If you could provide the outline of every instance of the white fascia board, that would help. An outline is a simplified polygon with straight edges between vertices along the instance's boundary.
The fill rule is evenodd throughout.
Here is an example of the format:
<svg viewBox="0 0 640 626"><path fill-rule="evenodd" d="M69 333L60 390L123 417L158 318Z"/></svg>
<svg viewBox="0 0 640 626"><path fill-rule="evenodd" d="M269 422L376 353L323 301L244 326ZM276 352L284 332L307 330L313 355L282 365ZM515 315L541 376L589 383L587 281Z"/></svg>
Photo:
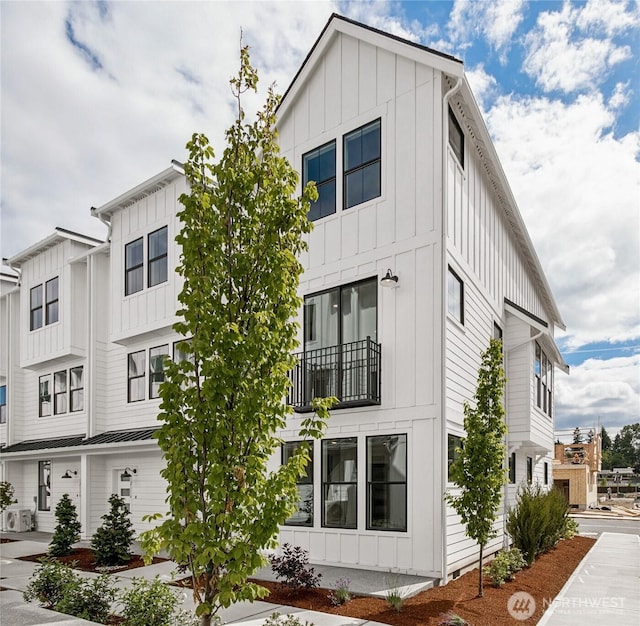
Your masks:
<svg viewBox="0 0 640 626"><path fill-rule="evenodd" d="M143 182L98 208L92 208L91 212L94 217L109 217L115 212L130 204L136 200L149 194L159 187L167 184L180 176L184 176L184 170L181 164L173 161L170 167L164 170L158 174Z"/></svg>
<svg viewBox="0 0 640 626"><path fill-rule="evenodd" d="M56 228L55 232L49 236L10 258L7 262L10 267L21 267L21 264L25 262L50 248L66 240L76 241L91 246L96 246L105 243L100 240L61 228Z"/></svg>

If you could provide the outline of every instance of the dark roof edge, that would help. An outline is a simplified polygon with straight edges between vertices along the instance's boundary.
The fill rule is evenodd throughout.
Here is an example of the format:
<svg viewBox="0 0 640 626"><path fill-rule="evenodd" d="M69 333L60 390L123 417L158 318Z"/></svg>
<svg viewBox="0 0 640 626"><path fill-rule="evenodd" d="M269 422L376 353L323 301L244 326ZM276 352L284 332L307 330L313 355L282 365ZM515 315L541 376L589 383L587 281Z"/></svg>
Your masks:
<svg viewBox="0 0 640 626"><path fill-rule="evenodd" d="M93 241L97 244L101 244L105 242L104 241L96 238L61 227L57 226L55 229L56 231L67 234L73 236Z"/></svg>
<svg viewBox="0 0 640 626"><path fill-rule="evenodd" d="M539 324L548 329L549 325L546 321L533 314L521 306L517 304L505 297L504 302Z"/></svg>

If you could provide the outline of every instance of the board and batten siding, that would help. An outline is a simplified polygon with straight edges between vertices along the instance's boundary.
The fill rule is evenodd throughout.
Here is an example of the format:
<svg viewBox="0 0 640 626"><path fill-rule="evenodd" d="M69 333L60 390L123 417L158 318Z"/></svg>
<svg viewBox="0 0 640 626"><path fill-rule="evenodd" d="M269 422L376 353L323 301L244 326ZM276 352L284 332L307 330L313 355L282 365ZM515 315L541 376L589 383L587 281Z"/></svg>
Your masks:
<svg viewBox="0 0 640 626"><path fill-rule="evenodd" d="M178 198L186 189L185 177L179 177L167 185L124 208L115 212L112 217L111 262L111 341L125 343L139 335L171 326L178 319L175 315L178 305L177 297L182 288L182 279L174 272L178 262L179 249L173 242L181 227L176 214L181 208ZM148 235L164 226L168 227L168 272L167 281L147 288L148 254ZM144 261L144 288L138 292L125 297L124 276L125 246L129 243L143 237Z"/></svg>

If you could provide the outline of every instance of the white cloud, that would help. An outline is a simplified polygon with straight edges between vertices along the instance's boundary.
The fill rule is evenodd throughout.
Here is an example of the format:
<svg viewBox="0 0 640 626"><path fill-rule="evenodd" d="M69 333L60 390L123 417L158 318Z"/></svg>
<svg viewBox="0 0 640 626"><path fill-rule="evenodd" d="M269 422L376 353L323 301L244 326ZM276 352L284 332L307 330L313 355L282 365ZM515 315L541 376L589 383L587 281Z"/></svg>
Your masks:
<svg viewBox="0 0 640 626"><path fill-rule="evenodd" d="M620 3L605 2L589 2L581 8L575 8L570 2L565 2L560 11L541 12L538 16L536 27L525 37L527 52L523 68L546 91L559 90L567 93L579 90L589 90L605 81L611 69L616 65L632 57L630 46L615 43L609 36L614 32L638 25L638 19Z"/></svg>
<svg viewBox="0 0 640 626"><path fill-rule="evenodd" d="M498 92L498 85L496 79L491 75L487 73L482 63L475 67L465 71L466 76L470 84L474 96L483 114L486 108L487 100L496 96Z"/></svg>
<svg viewBox="0 0 640 626"><path fill-rule="evenodd" d="M622 83L617 83L613 92L609 100L609 107L612 109L621 109L625 107L629 104L631 95L629 81Z"/></svg>
<svg viewBox="0 0 640 626"><path fill-rule="evenodd" d="M609 432L624 425L637 422L640 415L640 355L621 357L606 360L590 359L579 365L572 368L570 376L555 374L555 395L556 429L572 428L577 425L588 424L589 420L585 420L585 416L592 418L599 417Z"/></svg>
<svg viewBox="0 0 640 626"><path fill-rule="evenodd" d="M486 118L504 168L557 301L561 303L561 312L568 329L567 346L574 347L597 341L624 341L640 336L640 218L638 208L640 172L640 133L632 132L616 140L611 131L615 118L599 94L577 97L575 102L568 104L543 98L518 98L512 95L499 98L488 112Z"/></svg>

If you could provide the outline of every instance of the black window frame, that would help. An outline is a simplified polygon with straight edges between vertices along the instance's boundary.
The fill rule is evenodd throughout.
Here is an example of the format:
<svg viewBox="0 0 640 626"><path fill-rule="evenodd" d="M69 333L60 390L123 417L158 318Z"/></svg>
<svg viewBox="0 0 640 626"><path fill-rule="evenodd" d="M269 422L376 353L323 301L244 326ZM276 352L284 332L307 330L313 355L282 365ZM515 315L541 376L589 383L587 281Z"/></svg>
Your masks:
<svg viewBox="0 0 640 626"><path fill-rule="evenodd" d="M463 444L463 438L461 435L457 435L453 433L447 433L447 483L455 483L451 476L451 466L459 457L459 453L456 452L456 449L461 449Z"/></svg>
<svg viewBox="0 0 640 626"><path fill-rule="evenodd" d="M382 129L381 118L377 118L343 135L343 209L345 210L382 196ZM377 157L364 161L359 161L357 164L347 168L348 154L347 143L352 137L358 133L363 134L368 128L378 126L378 152ZM363 197L349 205L348 198L348 178L354 174L364 171L376 165L377 162L378 168L377 193L374 195L362 194Z"/></svg>
<svg viewBox="0 0 640 626"><path fill-rule="evenodd" d="M52 464L51 460L38 461L38 511L51 511L51 491Z"/></svg>
<svg viewBox="0 0 640 626"><path fill-rule="evenodd" d="M80 412L84 410L84 369L82 365L70 368L69 373L69 412ZM80 386L74 386L74 377L73 373L78 371L80 372L79 378L80 382ZM76 398L80 396L79 408L74 408L76 405Z"/></svg>
<svg viewBox="0 0 640 626"><path fill-rule="evenodd" d="M127 403L133 403L146 400L146 350L144 349L128 353L127 358ZM142 353L144 360L140 369L141 373L139 372L132 376L131 371L131 358ZM142 397L132 400L132 381L136 381L142 378L145 380L142 386Z"/></svg>
<svg viewBox="0 0 640 626"><path fill-rule="evenodd" d="M548 485L549 483L549 464L546 460L543 465L544 473L544 485Z"/></svg>
<svg viewBox="0 0 640 626"><path fill-rule="evenodd" d="M124 278L125 296L129 296L144 290L144 237L139 237L125 244L124 253ZM140 263L129 265L128 256L129 258L128 251L134 246L140 245L142 249L140 256ZM142 277L140 281L140 288L134 290L130 290L129 281L129 277L135 273L136 275L140 273Z"/></svg>
<svg viewBox="0 0 640 626"><path fill-rule="evenodd" d="M69 412L68 397L68 374L67 370L62 370L53 373L53 415L59 415ZM63 388L59 390L58 384L61 379L63 382ZM62 409L59 405L59 403L63 404Z"/></svg>
<svg viewBox="0 0 640 626"><path fill-rule="evenodd" d="M38 403L39 409L38 413L39 417L50 417L52 414L53 405L52 407L52 383L53 379L51 374L40 375L38 382L39 399ZM49 393L43 393L43 382L47 382L46 387ZM43 412L44 404L48 404L48 412Z"/></svg>
<svg viewBox="0 0 640 626"><path fill-rule="evenodd" d="M465 296L464 281L451 266L448 266L447 275L447 313L464 327L465 319L464 311L465 309ZM453 301L450 296L450 278L453 278L457 283L459 290L459 311L455 310Z"/></svg>
<svg viewBox="0 0 640 626"><path fill-rule="evenodd" d="M168 226L164 226L149 233L147 237L147 287L150 288L168 281ZM151 243L152 237L159 236L164 230L164 252L163 252L152 257L152 245ZM157 264L164 262L164 276L160 279L152 282L152 270Z"/></svg>
<svg viewBox="0 0 640 626"><path fill-rule="evenodd" d="M43 327L44 325L44 288L43 283L30 288L30 330L33 331ZM34 295L36 295L39 294L39 303L37 300L34 307ZM39 317L35 316L39 311Z"/></svg>
<svg viewBox="0 0 640 626"><path fill-rule="evenodd" d="M323 439L321 442L321 496L322 500L321 507L321 527L327 528L357 529L358 525L358 437L339 437L341 438ZM348 481L344 480L340 481L331 480L333 481L326 480L327 476L327 471L326 448L328 444L334 444L338 441L351 442L355 449L355 465L353 469L355 472L355 479ZM327 520L327 503L333 502L328 499L329 489L334 486L341 488L346 486L347 490L352 486L353 490L355 507L353 524L346 522L346 512L344 515L345 519L345 523L329 523ZM337 501L342 504L341 500ZM344 502L348 502L348 498Z"/></svg>
<svg viewBox="0 0 640 626"><path fill-rule="evenodd" d="M44 287L45 313L45 325L49 325L59 321L59 277L57 276L45 282ZM55 288L55 292L50 295L50 286L52 290Z"/></svg>
<svg viewBox="0 0 640 626"><path fill-rule="evenodd" d="M303 512L308 514L309 518L306 522L302 521L292 521L295 513L284 521L284 526L303 527L313 527L315 520L314 499L315 495L314 474L314 451L313 442L306 442L309 446L309 460L306 466L304 475L298 477L296 484L299 496L299 502L302 502L301 487L308 489L310 488L310 496L305 497L305 505L310 504L310 511L304 511L299 507L297 513ZM283 442L281 449L281 464L284 465L299 446L304 443L303 440Z"/></svg>
<svg viewBox="0 0 640 626"><path fill-rule="evenodd" d="M534 472L533 463L533 457L528 456L526 457L527 467L527 484L532 484L533 482L533 470Z"/></svg>
<svg viewBox="0 0 640 626"><path fill-rule="evenodd" d="M0 385L0 424L4 424L7 423L7 384L3 385Z"/></svg>
<svg viewBox="0 0 640 626"><path fill-rule="evenodd" d="M512 452L509 457L508 466L508 476L509 484L516 484L516 460L517 462L516 452Z"/></svg>
<svg viewBox="0 0 640 626"><path fill-rule="evenodd" d="M375 435L367 436L365 444L366 456L366 529L371 531L392 532L407 532L408 504L408 437L406 433L396 433L388 435ZM383 439L388 440L395 437L404 439L405 452L404 459L405 463L404 470L404 480L374 480L372 474L374 473L371 461L370 450L370 443L376 439ZM393 485L404 485L404 507L403 516L404 524L400 526L387 526L375 525L373 522L373 508L374 500L373 493L375 486L384 486L389 487Z"/></svg>
<svg viewBox="0 0 640 626"><path fill-rule="evenodd" d="M155 399L160 397L158 385L158 392L154 394L154 383L157 382L162 383L165 379L165 374L164 357L161 362L162 368L159 370L154 369L154 359L158 356L169 357L169 343L158 346L152 347L149 349L148 370L149 374L148 389L149 399ZM159 351L163 351L152 354L155 351Z"/></svg>
<svg viewBox="0 0 640 626"><path fill-rule="evenodd" d="M553 361L547 356L540 343L536 341L534 351L534 363L535 403L536 407L549 417L553 419L553 400L554 368Z"/></svg>
<svg viewBox="0 0 640 626"><path fill-rule="evenodd" d="M311 181L315 182L318 193L318 201L311 203L308 214L309 221L315 221L336 213L337 209L337 160L336 156L337 152L337 141L334 139L303 154L302 157L302 174L303 186L305 186ZM312 158L320 158L322 151L330 147L333 146L333 175L320 180L316 180L309 178L308 163ZM333 182L333 205L332 210L326 211L322 211L324 201L322 194L331 184ZM318 214L315 213L313 208L320 207Z"/></svg>
<svg viewBox="0 0 640 626"><path fill-rule="evenodd" d="M449 107L448 116L449 120L448 131L448 139L449 145L461 168L464 170L465 164L464 158L465 146L465 135L459 122L451 107ZM453 141L451 137L455 137L459 141Z"/></svg>

